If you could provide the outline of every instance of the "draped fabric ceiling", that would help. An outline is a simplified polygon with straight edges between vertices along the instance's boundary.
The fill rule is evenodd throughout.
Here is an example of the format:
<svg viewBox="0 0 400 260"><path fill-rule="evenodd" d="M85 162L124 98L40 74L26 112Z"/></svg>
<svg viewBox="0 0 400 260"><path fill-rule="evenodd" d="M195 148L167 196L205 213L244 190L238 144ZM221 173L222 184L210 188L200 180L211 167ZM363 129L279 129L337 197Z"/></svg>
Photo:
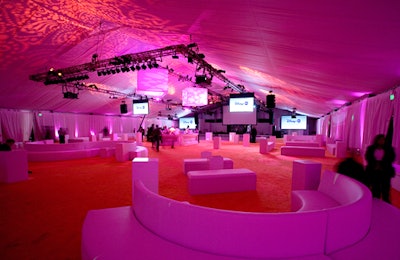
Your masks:
<svg viewBox="0 0 400 260"><path fill-rule="evenodd" d="M289 110L295 107L299 113L318 117L370 93L381 93L399 84L400 64L400 1L330 1L220 0L216 1L204 0L106 0L102 1L92 0L26 0L16 1L2 0L1 4L0 31L1 46L0 51L0 108L103 114L120 114L119 107L122 100L130 101L121 96L114 100L107 94L84 90L79 92L79 100L64 99L60 85L47 85L29 80L29 75L46 72L51 68L62 68L90 62L94 53L101 59L161 48L169 45L196 43L207 62L215 68L227 71L223 74L234 83L243 85L248 92L254 92L257 98L263 101L270 90L275 94L278 108ZM141 92L151 97L159 97L161 102L150 102L152 115L181 114L183 110L180 106L182 89L194 86L196 68L180 55L179 60L164 56L160 64L163 68L98 77L94 72L86 82L102 88L128 94ZM228 96L231 91L224 89L225 83L214 77L209 89ZM163 76L163 86L155 86L154 80ZM173 73L166 73L164 68L173 69Z"/></svg>

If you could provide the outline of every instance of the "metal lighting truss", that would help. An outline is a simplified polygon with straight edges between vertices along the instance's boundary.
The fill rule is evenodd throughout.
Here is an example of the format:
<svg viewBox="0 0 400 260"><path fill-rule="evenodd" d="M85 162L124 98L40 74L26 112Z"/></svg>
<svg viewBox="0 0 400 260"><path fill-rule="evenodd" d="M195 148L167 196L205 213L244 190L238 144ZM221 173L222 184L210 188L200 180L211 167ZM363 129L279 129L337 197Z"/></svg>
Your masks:
<svg viewBox="0 0 400 260"><path fill-rule="evenodd" d="M196 63L198 69L208 73L209 77L215 77L226 83L232 90L241 93L246 91L242 85L236 85L222 74L223 71L216 69L204 60L204 54L198 53L198 47L196 43L186 45L182 44L169 46L163 48L131 54L127 54L107 59L99 60L97 59L98 55L94 54L91 62L60 69L51 69L47 72L31 75L29 78L34 81L41 82L47 85L50 84L65 84L90 78L87 73L97 71L99 75L102 72L106 70L125 70L135 65L156 63L158 58L159 59L165 56L175 56L179 53L186 57L190 63Z"/></svg>

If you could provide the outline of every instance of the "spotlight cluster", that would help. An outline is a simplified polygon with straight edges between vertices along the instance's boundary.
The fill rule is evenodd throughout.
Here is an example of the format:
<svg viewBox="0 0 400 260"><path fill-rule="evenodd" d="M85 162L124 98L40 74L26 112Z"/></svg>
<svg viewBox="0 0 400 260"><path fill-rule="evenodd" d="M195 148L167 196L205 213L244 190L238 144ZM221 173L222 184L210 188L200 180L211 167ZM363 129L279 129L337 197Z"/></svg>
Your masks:
<svg viewBox="0 0 400 260"><path fill-rule="evenodd" d="M101 69L97 70L97 75L99 76L103 76L112 75L120 73L124 73L132 71L132 72L142 70L150 69L159 67L159 65L154 59L150 61L140 63L124 64L123 65L119 64L117 66L108 68Z"/></svg>

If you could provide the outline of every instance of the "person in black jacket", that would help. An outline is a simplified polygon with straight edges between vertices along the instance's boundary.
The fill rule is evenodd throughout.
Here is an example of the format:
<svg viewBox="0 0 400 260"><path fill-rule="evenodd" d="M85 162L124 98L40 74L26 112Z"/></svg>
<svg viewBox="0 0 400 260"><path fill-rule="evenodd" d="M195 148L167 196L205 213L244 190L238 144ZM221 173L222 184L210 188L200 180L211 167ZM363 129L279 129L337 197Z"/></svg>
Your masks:
<svg viewBox="0 0 400 260"><path fill-rule="evenodd" d="M345 175L357 180L358 181L368 186L367 180L365 172L364 167L361 163L357 161L356 156L357 158L357 154L354 150L349 153L349 156L339 163L336 168L337 172Z"/></svg>
<svg viewBox="0 0 400 260"><path fill-rule="evenodd" d="M395 177L395 172L394 168L392 164L395 159L395 153L393 147L389 144L385 142L385 136L382 134L380 134L375 137L372 145L368 146L365 156L367 162L366 171L367 176L370 183L373 197L377 198L381 198L386 202L390 203L390 196L391 178Z"/></svg>

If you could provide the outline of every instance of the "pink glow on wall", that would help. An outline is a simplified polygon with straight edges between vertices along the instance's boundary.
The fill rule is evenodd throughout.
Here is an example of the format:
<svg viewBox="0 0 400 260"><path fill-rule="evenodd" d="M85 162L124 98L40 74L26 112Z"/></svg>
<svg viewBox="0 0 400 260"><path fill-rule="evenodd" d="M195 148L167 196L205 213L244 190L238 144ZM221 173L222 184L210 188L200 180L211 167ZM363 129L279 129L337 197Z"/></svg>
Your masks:
<svg viewBox="0 0 400 260"><path fill-rule="evenodd" d="M75 132L75 137L77 138L79 135L78 127L76 125Z"/></svg>
<svg viewBox="0 0 400 260"><path fill-rule="evenodd" d="M206 88L194 88L190 87L182 90L182 105L185 106L202 106L207 105L208 101L208 92Z"/></svg>
<svg viewBox="0 0 400 260"><path fill-rule="evenodd" d="M92 136L96 135L94 134L96 133L92 130L90 130L91 137Z"/></svg>
<svg viewBox="0 0 400 260"><path fill-rule="evenodd" d="M364 128L366 112L366 108L367 100L365 99L360 102L362 102L360 116L360 144L363 144ZM361 154L364 154L364 151L362 151L363 153Z"/></svg>

